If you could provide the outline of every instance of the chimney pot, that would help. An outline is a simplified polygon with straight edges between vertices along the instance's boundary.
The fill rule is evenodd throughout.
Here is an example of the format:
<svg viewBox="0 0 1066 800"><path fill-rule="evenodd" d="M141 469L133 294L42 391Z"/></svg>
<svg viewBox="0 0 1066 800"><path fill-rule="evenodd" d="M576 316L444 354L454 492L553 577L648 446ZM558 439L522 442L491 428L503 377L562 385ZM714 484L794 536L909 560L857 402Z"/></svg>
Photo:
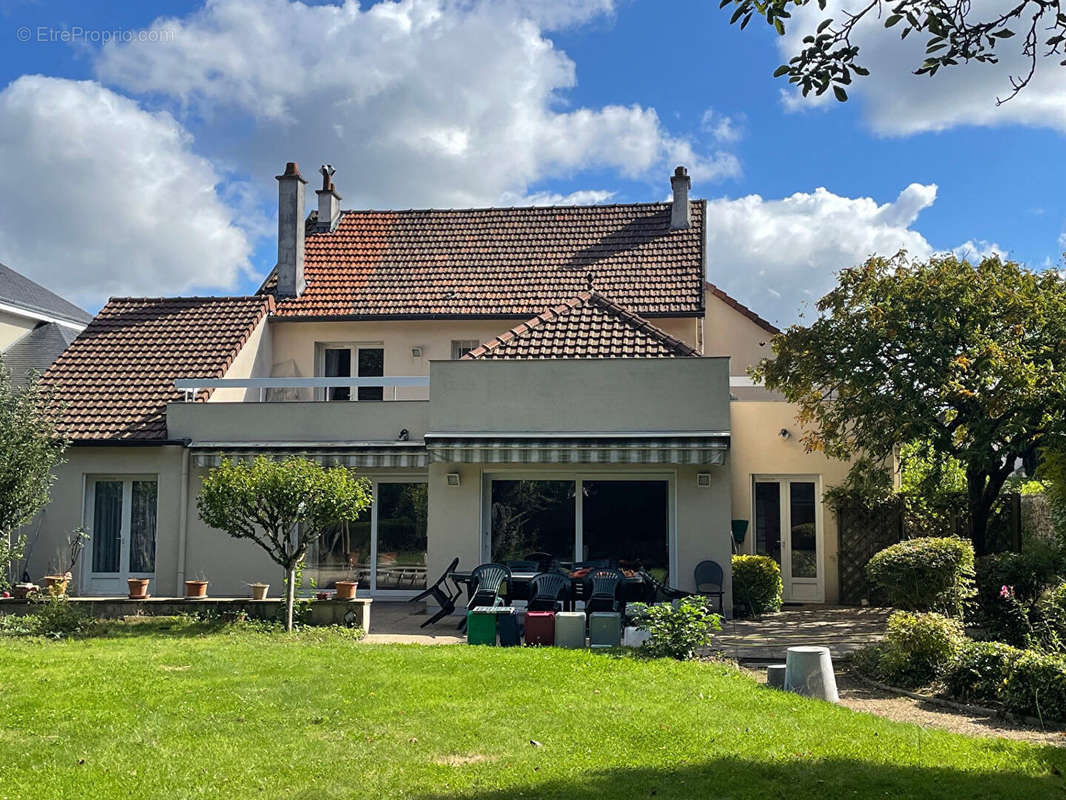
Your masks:
<svg viewBox="0 0 1066 800"><path fill-rule="evenodd" d="M279 184L277 285L276 294L282 298L299 296L305 287L304 274L304 249L305 179L301 176L296 162L288 162L283 174L276 177Z"/></svg>
<svg viewBox="0 0 1066 800"><path fill-rule="evenodd" d="M322 189L316 191L318 202L317 232L329 232L335 229L341 215L340 210L341 197L337 192L332 180L335 170L330 164L323 164L319 171L322 175L323 181Z"/></svg>
<svg viewBox="0 0 1066 800"><path fill-rule="evenodd" d="M688 197L691 181L686 168L679 165L675 170L670 180L673 193L673 197L671 209L671 229L686 229L691 226L690 217L690 209Z"/></svg>

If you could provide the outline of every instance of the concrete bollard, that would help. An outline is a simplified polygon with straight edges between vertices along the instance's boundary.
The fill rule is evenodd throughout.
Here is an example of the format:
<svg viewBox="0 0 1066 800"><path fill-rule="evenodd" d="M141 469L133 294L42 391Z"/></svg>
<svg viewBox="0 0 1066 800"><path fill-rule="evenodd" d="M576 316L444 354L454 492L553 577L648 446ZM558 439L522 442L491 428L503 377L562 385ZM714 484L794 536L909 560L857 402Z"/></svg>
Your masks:
<svg viewBox="0 0 1066 800"><path fill-rule="evenodd" d="M827 647L813 646L789 647L787 651L784 689L801 695L838 703L839 699L830 652Z"/></svg>
<svg viewBox="0 0 1066 800"><path fill-rule="evenodd" d="M767 685L772 688L783 690L785 685L786 664L773 664L767 666Z"/></svg>

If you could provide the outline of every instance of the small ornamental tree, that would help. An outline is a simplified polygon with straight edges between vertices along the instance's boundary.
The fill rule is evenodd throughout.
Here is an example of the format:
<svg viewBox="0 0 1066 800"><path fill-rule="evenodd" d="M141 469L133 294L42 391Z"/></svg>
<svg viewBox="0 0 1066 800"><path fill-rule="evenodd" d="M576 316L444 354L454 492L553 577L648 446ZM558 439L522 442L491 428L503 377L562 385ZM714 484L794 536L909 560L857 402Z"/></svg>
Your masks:
<svg viewBox="0 0 1066 800"><path fill-rule="evenodd" d="M49 389L35 380L26 386L16 387L12 384L9 372L0 363L0 591L8 587L10 565L22 557L25 547L25 536L18 533L50 500L50 490L55 478L53 470L62 460L67 442L57 434L54 415L46 412L50 397Z"/></svg>
<svg viewBox="0 0 1066 800"><path fill-rule="evenodd" d="M341 523L355 521L371 502L371 484L364 478L356 478L348 468L338 466L327 469L309 460L294 457L279 461L268 460L260 456L250 463L234 463L226 459L205 477L197 503L200 518L208 525L238 539L250 539L262 548L286 573L286 630L292 631L296 572L312 543L330 528Z"/></svg>

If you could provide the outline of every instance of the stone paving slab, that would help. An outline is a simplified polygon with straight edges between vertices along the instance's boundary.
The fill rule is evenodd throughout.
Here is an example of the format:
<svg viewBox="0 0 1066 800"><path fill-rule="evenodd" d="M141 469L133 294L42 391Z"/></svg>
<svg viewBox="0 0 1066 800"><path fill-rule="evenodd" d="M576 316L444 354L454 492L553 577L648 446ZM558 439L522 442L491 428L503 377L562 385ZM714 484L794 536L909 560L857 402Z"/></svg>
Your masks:
<svg viewBox="0 0 1066 800"><path fill-rule="evenodd" d="M715 636L714 649L723 650L731 657L740 660L784 660L788 647L803 645L827 646L834 658L849 655L866 646L881 641L891 609L867 607L825 607L787 608L781 612L764 615L761 619L723 620L723 630Z"/></svg>

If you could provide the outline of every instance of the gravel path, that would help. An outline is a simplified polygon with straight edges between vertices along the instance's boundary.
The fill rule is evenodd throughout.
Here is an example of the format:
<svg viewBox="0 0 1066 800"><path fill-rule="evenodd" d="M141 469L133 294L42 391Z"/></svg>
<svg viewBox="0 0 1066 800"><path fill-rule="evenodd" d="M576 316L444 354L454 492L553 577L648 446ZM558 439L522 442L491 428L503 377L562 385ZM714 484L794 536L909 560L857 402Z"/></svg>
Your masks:
<svg viewBox="0 0 1066 800"><path fill-rule="evenodd" d="M938 728L971 736L998 737L1025 741L1036 744L1066 746L1066 728L1050 726L1045 729L1012 723L998 717L965 713L920 700L898 695L871 687L850 676L846 666L837 670L837 680L841 704L855 711L874 714L900 722L917 724L925 727ZM760 682L765 682L765 668L745 668L746 672Z"/></svg>

